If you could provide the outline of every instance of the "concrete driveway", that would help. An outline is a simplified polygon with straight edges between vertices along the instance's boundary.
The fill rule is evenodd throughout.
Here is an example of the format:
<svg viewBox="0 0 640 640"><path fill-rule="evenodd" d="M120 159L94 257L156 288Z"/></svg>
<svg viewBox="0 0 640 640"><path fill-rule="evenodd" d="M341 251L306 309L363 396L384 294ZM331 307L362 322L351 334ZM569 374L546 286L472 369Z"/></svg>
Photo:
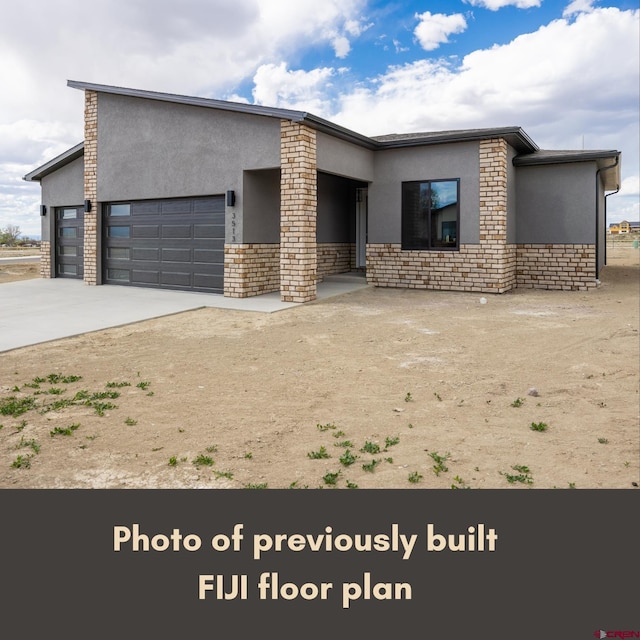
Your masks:
<svg viewBox="0 0 640 640"><path fill-rule="evenodd" d="M0 352L44 342L196 309L206 307L271 313L300 305L281 302L279 293L268 294L242 299L225 298L221 295L108 285L90 287L79 280L67 279L37 279L0 284ZM367 287L365 277L346 274L327 277L318 287L318 300Z"/></svg>

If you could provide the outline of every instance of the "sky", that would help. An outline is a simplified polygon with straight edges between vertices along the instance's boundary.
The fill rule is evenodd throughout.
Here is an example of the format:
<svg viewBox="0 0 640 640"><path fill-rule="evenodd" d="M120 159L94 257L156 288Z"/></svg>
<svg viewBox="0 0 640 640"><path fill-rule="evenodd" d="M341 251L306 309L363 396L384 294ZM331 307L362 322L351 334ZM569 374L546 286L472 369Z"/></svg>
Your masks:
<svg viewBox="0 0 640 640"><path fill-rule="evenodd" d="M622 182L619 193L608 198L609 221L640 220L640 0L454 0L446 1L376 0L47 0L0 0L0 227L17 224L25 236L39 237L40 186L23 180L24 175L83 140L83 93L66 85L71 80L304 110L366 135L520 125L542 149L598 149L622 151Z"/></svg>

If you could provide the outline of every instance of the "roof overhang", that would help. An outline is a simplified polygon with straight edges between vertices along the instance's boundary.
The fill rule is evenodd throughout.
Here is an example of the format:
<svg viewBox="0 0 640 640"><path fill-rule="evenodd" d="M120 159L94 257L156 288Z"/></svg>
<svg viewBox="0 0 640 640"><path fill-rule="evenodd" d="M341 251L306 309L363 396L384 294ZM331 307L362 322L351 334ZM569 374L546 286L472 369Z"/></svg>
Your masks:
<svg viewBox="0 0 640 640"><path fill-rule="evenodd" d="M618 189L621 183L621 152L616 150L570 150L560 151L540 150L532 154L517 156L513 161L514 166L535 166L589 162L596 164L603 181L604 189L612 191Z"/></svg>
<svg viewBox="0 0 640 640"><path fill-rule="evenodd" d="M23 179L30 182L39 182L42 178L66 165L84 155L84 142L82 142L69 149L66 151L24 176Z"/></svg>
<svg viewBox="0 0 640 640"><path fill-rule="evenodd" d="M378 147L383 149L442 144L471 141L479 141L497 138L503 138L519 153L535 153L539 148L535 143L521 127L515 126L507 127L474 129L404 134L396 134L377 136L372 139L378 143Z"/></svg>

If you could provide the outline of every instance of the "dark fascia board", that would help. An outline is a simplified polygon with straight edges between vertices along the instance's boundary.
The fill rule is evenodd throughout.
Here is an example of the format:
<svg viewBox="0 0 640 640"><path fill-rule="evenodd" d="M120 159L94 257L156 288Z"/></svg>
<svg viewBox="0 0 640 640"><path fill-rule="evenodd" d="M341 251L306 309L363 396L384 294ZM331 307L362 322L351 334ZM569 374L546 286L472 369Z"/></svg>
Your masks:
<svg viewBox="0 0 640 640"><path fill-rule="evenodd" d="M78 81L68 80L67 85L72 88L119 95L188 105L262 116L303 123L315 129L328 133L332 135L373 149L378 145L366 136L357 133L306 112L293 110L219 100L215 99L194 97L135 89L89 83Z"/></svg>
<svg viewBox="0 0 640 640"><path fill-rule="evenodd" d="M73 147L34 170L24 176L23 180L31 182L40 180L47 175L59 169L63 166L84 155L84 142L81 142Z"/></svg>
<svg viewBox="0 0 640 640"><path fill-rule="evenodd" d="M379 136L373 138L378 144L378 148L384 149L452 143L470 141L478 141L496 138L504 138L518 153L535 153L539 148L520 126L509 126L507 127L474 129L406 134L395 134Z"/></svg>
<svg viewBox="0 0 640 640"><path fill-rule="evenodd" d="M534 153L515 157L512 163L516 166L531 166L549 164L560 164L580 162L602 162L608 160L614 161L621 153L616 150L540 150Z"/></svg>

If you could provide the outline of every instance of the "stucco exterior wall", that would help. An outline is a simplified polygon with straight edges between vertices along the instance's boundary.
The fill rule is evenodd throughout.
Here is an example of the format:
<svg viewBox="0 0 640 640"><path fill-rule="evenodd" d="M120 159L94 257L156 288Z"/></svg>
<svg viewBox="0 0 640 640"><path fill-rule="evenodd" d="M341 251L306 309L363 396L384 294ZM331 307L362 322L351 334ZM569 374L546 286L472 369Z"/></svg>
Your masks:
<svg viewBox="0 0 640 640"><path fill-rule="evenodd" d="M374 175L374 151L356 145L321 132L317 132L317 162L318 170L327 172L345 177L367 182L373 181Z"/></svg>
<svg viewBox="0 0 640 640"><path fill-rule="evenodd" d="M595 223L596 207L595 174L597 167L595 162L577 163L516 167L517 228L516 235L518 244L595 244Z"/></svg>
<svg viewBox="0 0 640 640"><path fill-rule="evenodd" d="M280 243L280 169L259 171L245 171L243 177L243 195L242 236L244 242L251 244Z"/></svg>
<svg viewBox="0 0 640 640"><path fill-rule="evenodd" d="M368 242L373 244L386 243L401 244L401 184L406 181L460 178L460 244L476 244L480 242L479 205L479 142L464 142L455 144L383 150L376 152L374 181L369 188L369 211Z"/></svg>
<svg viewBox="0 0 640 640"><path fill-rule="evenodd" d="M236 191L235 213L239 231L233 240L227 228L227 242L242 242L243 188L243 170L280 168L280 124L277 119L187 105L101 93L98 102L98 154L100 166L97 189L99 202L222 194L229 190Z"/></svg>
<svg viewBox="0 0 640 640"><path fill-rule="evenodd" d="M80 157L41 179L42 202L47 208L47 215L41 219L42 225L41 236L43 241L50 241L54 231L54 207L77 206L82 205L84 198L84 159Z"/></svg>

